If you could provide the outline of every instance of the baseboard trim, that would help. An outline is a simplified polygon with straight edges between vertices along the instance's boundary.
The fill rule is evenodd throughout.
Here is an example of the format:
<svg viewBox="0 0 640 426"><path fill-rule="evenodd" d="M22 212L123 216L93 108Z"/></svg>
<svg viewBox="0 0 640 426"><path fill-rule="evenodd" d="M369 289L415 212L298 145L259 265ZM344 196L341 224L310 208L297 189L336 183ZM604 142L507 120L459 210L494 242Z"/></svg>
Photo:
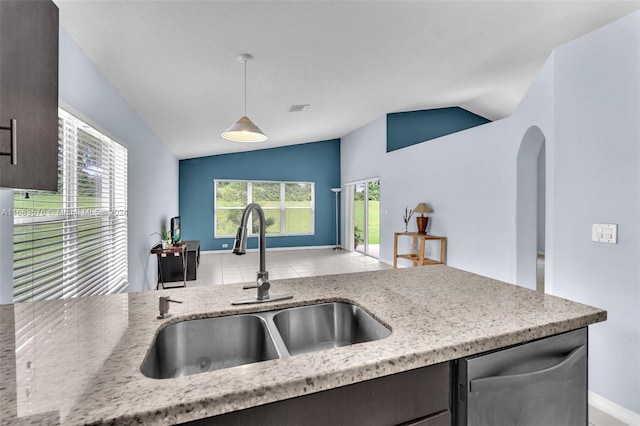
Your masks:
<svg viewBox="0 0 640 426"><path fill-rule="evenodd" d="M281 251L304 250L327 249L335 248L335 245L328 245L324 246L308 246L286 247L275 247L266 249L267 252L274 251ZM231 254L231 248L228 249L202 251L201 250L201 255L204 254L220 255L221 254ZM257 252L260 250L256 248L257 249L247 249L246 252Z"/></svg>
<svg viewBox="0 0 640 426"><path fill-rule="evenodd" d="M636 413L621 406L589 390L588 395L588 400L590 405L623 422L631 426L640 426L640 414Z"/></svg>

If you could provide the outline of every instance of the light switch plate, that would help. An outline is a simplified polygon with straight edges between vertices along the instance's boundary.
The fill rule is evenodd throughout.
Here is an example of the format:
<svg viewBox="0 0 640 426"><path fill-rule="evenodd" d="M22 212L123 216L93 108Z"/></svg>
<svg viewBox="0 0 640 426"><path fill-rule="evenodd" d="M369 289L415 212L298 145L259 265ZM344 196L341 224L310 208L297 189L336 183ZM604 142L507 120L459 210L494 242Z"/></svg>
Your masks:
<svg viewBox="0 0 640 426"><path fill-rule="evenodd" d="M594 223L592 226L592 241L599 242L609 243L613 244L617 244L617 224L598 224Z"/></svg>

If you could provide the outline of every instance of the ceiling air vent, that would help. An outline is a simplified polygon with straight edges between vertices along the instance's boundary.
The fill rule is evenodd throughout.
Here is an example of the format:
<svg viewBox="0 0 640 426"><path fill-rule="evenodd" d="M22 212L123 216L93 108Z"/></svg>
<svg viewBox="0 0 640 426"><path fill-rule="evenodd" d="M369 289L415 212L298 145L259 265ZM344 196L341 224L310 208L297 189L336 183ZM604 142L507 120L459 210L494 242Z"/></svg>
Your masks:
<svg viewBox="0 0 640 426"><path fill-rule="evenodd" d="M301 104L297 105L292 105L289 110L289 112L298 112L305 111L309 108L310 104Z"/></svg>

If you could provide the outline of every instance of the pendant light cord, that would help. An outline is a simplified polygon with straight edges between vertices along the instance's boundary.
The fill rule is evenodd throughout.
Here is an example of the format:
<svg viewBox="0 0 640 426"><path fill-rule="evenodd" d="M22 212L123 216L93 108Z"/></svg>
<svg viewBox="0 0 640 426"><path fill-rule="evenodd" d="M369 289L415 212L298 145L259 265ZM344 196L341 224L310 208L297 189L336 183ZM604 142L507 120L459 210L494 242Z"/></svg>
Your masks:
<svg viewBox="0 0 640 426"><path fill-rule="evenodd" d="M238 56L237 60L244 63L244 116L222 133L222 137L228 140L239 142L261 142L267 140L268 138L259 127L254 124L247 116L247 100L248 96L247 91L247 63L253 59L253 55L245 53Z"/></svg>

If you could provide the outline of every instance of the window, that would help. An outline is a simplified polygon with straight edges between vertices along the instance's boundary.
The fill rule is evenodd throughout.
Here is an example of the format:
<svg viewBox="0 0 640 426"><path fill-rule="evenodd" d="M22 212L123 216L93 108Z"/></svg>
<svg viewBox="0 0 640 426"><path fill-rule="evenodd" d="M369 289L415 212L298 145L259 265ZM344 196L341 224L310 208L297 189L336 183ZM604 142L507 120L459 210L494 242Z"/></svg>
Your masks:
<svg viewBox="0 0 640 426"><path fill-rule="evenodd" d="M214 233L216 238L235 236L244 209L248 203L256 203L261 206L265 214L266 234L270 236L299 235L312 235L314 231L314 183L306 182L241 181L231 180L214 180L215 201L214 212L215 229ZM256 215L252 220L253 225L250 234L258 234L258 219Z"/></svg>
<svg viewBox="0 0 640 426"><path fill-rule="evenodd" d="M116 142L64 111L59 110L58 188L57 192L33 191L14 191L14 261L13 266L14 302L76 297L120 292L127 286L127 148Z"/></svg>

